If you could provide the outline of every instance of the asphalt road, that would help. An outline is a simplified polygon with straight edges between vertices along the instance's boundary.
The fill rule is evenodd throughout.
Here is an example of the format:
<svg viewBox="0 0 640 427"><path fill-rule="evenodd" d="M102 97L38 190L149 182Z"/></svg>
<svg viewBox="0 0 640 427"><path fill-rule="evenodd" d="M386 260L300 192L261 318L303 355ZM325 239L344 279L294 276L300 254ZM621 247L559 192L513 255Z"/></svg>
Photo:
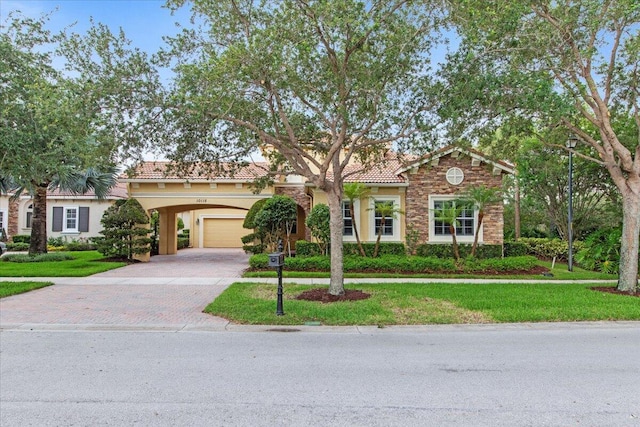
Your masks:
<svg viewBox="0 0 640 427"><path fill-rule="evenodd" d="M21 426L389 426L640 426L640 328L637 322L620 323L454 326L376 329L307 329L296 332L267 332L258 328L218 331L153 332L149 331L0 331L0 426Z"/></svg>

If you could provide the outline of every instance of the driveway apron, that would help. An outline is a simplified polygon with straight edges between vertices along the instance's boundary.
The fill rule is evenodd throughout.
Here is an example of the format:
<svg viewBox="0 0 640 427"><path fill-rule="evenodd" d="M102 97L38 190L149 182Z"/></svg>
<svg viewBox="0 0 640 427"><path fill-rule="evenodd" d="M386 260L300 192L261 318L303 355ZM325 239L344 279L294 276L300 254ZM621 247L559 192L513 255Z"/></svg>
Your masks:
<svg viewBox="0 0 640 427"><path fill-rule="evenodd" d="M220 294L248 266L248 257L241 250L229 249L184 249L176 255L154 256L149 263L139 263L84 278L69 278L51 279L55 285L15 296L0 299L0 329L26 328L112 328L177 329L188 327L224 327L228 322L224 319L203 313L204 308ZM25 278L9 280L29 280Z"/></svg>

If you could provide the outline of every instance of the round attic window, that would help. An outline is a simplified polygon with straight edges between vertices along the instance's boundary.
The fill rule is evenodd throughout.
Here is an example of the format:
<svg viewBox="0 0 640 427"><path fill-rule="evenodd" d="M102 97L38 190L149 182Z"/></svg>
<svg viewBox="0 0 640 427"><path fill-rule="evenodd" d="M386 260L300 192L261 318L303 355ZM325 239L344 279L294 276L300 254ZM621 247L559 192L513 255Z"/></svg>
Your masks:
<svg viewBox="0 0 640 427"><path fill-rule="evenodd" d="M461 184L464 179L464 175L463 171L459 168L455 167L453 167L448 170L446 174L446 178L449 183L453 185L457 185Z"/></svg>

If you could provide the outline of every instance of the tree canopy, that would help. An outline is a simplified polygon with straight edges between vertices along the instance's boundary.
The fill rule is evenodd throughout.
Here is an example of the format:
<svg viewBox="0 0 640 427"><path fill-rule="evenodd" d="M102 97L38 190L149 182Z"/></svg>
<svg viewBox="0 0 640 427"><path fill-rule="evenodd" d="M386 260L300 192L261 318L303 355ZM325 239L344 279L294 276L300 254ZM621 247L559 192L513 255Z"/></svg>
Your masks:
<svg viewBox="0 0 640 427"><path fill-rule="evenodd" d="M342 189L345 166L354 159L366 166L380 161L391 143L410 144L431 118L428 71L430 62L429 52L439 11L435 6L401 0L382 0L363 2L354 0L324 1L285 0L276 2L247 0L229 0L215 1L195 0L190 2L197 26L172 39L169 48L157 56L162 65L173 65L177 74L172 92L167 98L162 118L170 135L164 147L172 159L184 162L198 160L217 163L223 160L241 158L261 147L279 169L306 177L309 183L326 192L331 215L331 245L332 267L330 293L343 294L342 249ZM184 0L170 0L169 5L176 8L188 3Z"/></svg>
<svg viewBox="0 0 640 427"><path fill-rule="evenodd" d="M0 30L0 55L3 59L0 63L0 181L11 183L12 189L26 189L34 199L31 252L46 252L46 189L61 188L78 194L93 190L99 196L113 184L114 167L120 146L147 135L141 101L147 99L147 95L157 91L157 75L144 54L128 47L128 42L122 33L115 35L104 25L94 24L86 35L80 35L63 31L55 34L46 29L47 17L33 19L13 13ZM135 117L136 126L130 126Z"/></svg>
<svg viewBox="0 0 640 427"><path fill-rule="evenodd" d="M453 19L461 37L460 49L450 56L442 73L443 100L439 112L447 118L446 127L451 134L473 138L493 132L496 126L518 132L525 126L547 145L563 147L570 134L575 134L588 150L575 153L605 167L622 196L623 225L619 288L632 292L637 289L637 264L640 228L640 38L640 5L634 0L518 1L457 0L449 2Z"/></svg>

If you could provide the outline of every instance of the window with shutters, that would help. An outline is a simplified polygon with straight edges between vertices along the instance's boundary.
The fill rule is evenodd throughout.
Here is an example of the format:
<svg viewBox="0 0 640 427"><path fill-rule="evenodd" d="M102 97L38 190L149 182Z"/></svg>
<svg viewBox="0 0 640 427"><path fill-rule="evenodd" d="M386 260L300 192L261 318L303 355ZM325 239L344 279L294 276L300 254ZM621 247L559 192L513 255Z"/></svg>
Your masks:
<svg viewBox="0 0 640 427"><path fill-rule="evenodd" d="M77 206L73 207L63 207L63 232L78 232L79 215L78 212L79 210Z"/></svg>

